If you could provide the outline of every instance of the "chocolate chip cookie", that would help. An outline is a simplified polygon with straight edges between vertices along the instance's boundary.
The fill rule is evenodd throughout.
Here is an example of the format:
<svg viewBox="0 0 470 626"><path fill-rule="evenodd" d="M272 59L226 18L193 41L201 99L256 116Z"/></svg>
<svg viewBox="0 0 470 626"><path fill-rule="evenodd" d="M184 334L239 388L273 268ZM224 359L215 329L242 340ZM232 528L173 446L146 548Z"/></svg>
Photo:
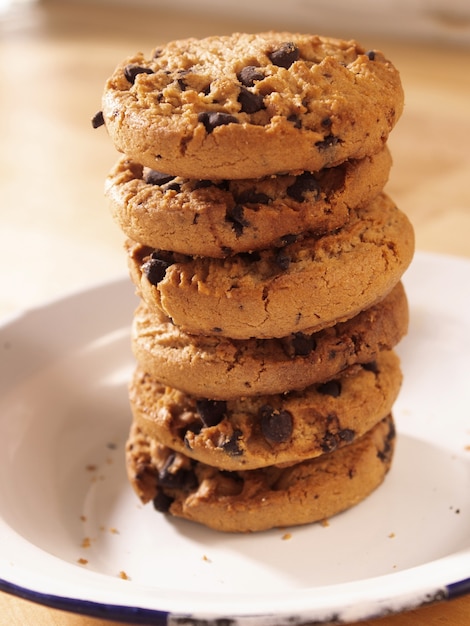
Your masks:
<svg viewBox="0 0 470 626"><path fill-rule="evenodd" d="M131 241L127 244L130 272L138 292L151 309L159 309L187 333L226 336L236 339L283 337L296 332L313 332L350 318L379 301L397 284L412 259L414 248L414 231L406 215L398 209L388 196L381 194L367 206L352 210L347 224L335 233L319 237L311 236L301 237L281 248L272 248L248 254L237 254L222 260L203 257L189 257L166 251L156 251Z"/></svg>
<svg viewBox="0 0 470 626"><path fill-rule="evenodd" d="M368 51L355 42L304 34L267 32L255 34L236 33L232 35L174 41L156 49L148 57L140 53L120 63L106 84L102 100L102 119L116 148L132 159L150 168L176 176L200 179L231 179L258 178L282 172L299 171L315 171L337 165L348 159L360 159L377 152L383 147L403 108L403 92L398 71L379 51Z"/></svg>
<svg viewBox="0 0 470 626"><path fill-rule="evenodd" d="M230 400L199 399L162 384L137 367L130 385L130 402L135 422L143 433L165 445L194 459L223 470L255 469L260 467L297 462L318 456L349 444L367 431L390 412L399 392L402 378L398 357L393 351L384 351L373 362L351 368L332 380L314 385L301 390L283 394L242 397Z"/></svg>
<svg viewBox="0 0 470 626"><path fill-rule="evenodd" d="M140 304L134 315L132 327L132 345L135 356L142 369L162 383L199 397L214 399L225 399L258 394L274 394L303 388L314 383L326 381L355 363L366 363L375 359L379 351L392 349L406 333L408 328L408 304L403 285L399 282L387 297L351 319L313 334L295 333L283 338L236 340L220 336L190 335L185 333L159 312L150 312L144 303Z"/></svg>
<svg viewBox="0 0 470 626"><path fill-rule="evenodd" d="M106 192L115 221L130 238L142 244L156 248L171 250L185 254L215 257L225 257L234 253L252 251L272 246L281 247L293 236L303 233L323 234L343 226L349 216L350 209L368 203L381 191L387 180L391 164L389 149L385 148L378 153L358 161L348 161L336 167L293 175L272 176L261 179L230 180L218 181L187 179L150 170L125 157L120 159L107 178Z"/></svg>
<svg viewBox="0 0 470 626"><path fill-rule="evenodd" d="M132 425L126 449L128 478L143 503L152 501L158 511L200 523L214 529L227 532L250 532L310 523L323 520L356 505L372 493L383 481L391 465L394 451L395 431L392 416L387 416L363 436L346 446L312 459L286 467L271 466L266 468L228 472L193 460L181 453L176 452L143 433L137 424Z"/></svg>

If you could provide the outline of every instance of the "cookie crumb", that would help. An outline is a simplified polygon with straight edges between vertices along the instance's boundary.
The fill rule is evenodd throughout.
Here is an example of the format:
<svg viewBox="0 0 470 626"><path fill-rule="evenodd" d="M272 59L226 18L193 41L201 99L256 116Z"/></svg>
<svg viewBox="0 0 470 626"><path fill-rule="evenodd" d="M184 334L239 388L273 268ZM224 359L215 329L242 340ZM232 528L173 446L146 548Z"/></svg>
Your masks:
<svg viewBox="0 0 470 626"><path fill-rule="evenodd" d="M281 538L283 540L290 540L292 538L292 534L288 532L286 533L284 533Z"/></svg>
<svg viewBox="0 0 470 626"><path fill-rule="evenodd" d="M86 565L88 564L88 560L83 558L79 558L78 560L77 558L77 562L82 565Z"/></svg>
<svg viewBox="0 0 470 626"><path fill-rule="evenodd" d="M205 555L203 555L202 560L209 563L213 562L210 560L212 559L210 559Z"/></svg>
<svg viewBox="0 0 470 626"><path fill-rule="evenodd" d="M396 536L394 532L392 532L387 536L390 538L395 538L395 536Z"/></svg>
<svg viewBox="0 0 470 626"><path fill-rule="evenodd" d="M119 534L119 532L116 528L112 527L109 530L111 534Z"/></svg>
<svg viewBox="0 0 470 626"><path fill-rule="evenodd" d="M84 515L80 515L80 519L82 522L86 522L87 521L87 517Z"/></svg>
<svg viewBox="0 0 470 626"><path fill-rule="evenodd" d="M84 548L89 548L91 545L91 540L89 537L85 537L82 542L81 547Z"/></svg>
<svg viewBox="0 0 470 626"><path fill-rule="evenodd" d="M124 580L130 580L130 579L126 572L121 570L119 573L119 577Z"/></svg>
<svg viewBox="0 0 470 626"><path fill-rule="evenodd" d="M324 519L320 521L321 526L325 528L328 527L329 527L330 524L328 519Z"/></svg>
<svg viewBox="0 0 470 626"><path fill-rule="evenodd" d="M97 466L94 464L89 464L87 465L86 466L86 471L93 472L97 470Z"/></svg>

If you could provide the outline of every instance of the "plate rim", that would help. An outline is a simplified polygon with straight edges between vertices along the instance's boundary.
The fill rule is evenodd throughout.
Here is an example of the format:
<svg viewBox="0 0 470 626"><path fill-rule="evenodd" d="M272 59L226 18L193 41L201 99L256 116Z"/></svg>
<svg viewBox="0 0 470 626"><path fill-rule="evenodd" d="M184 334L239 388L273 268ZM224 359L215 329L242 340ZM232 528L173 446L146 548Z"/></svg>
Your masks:
<svg viewBox="0 0 470 626"><path fill-rule="evenodd" d="M97 601L38 591L0 578L0 591L46 607L62 611L119 622L134 624L148 624L150 618L153 625L179 624L200 626L204 624L218 626L222 624L233 625L246 623L250 625L259 622L264 626L288 623L303 623L310 618L315 620L316 624L328 624L339 616L331 613L323 618L318 618L313 608L309 617L308 612L301 614L265 614L249 615L241 614L223 618L217 616L203 617L186 613L179 614L161 609L151 609L146 607ZM397 609L396 602L400 597L394 597L394 607L385 602L369 611L361 612L353 621L375 619L409 610L418 609L431 604L453 600L470 594L470 576L427 591L418 601L415 596L404 598ZM348 620L341 623L354 623Z"/></svg>

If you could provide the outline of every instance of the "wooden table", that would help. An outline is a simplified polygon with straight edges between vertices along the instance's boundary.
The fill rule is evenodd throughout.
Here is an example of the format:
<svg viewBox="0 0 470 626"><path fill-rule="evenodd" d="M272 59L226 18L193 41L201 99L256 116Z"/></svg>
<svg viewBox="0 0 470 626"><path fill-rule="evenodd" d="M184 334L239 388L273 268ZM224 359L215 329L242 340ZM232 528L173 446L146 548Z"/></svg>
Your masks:
<svg viewBox="0 0 470 626"><path fill-rule="evenodd" d="M121 234L111 221L102 193L104 178L117 156L104 131L92 131L90 119L99 108L103 82L118 61L137 50L147 51L167 39L277 27L273 23L255 24L244 19L228 20L194 16L189 20L168 12L119 8L108 9L90 4L48 2L32 7L24 6L0 15L0 53L2 77L0 92L0 181L1 197L0 230L0 264L1 268L0 316L126 272ZM470 146L470 117L467 111L470 97L470 50L420 43L377 40L368 35L361 39L369 47L381 47L401 70L407 100L405 114L389 140L395 163L387 190L414 222L418 249L470 256ZM6 594L0 594L0 625L69 626L104 626L110 622L50 609ZM464 597L400 615L367 622L370 626L438 625L467 626L470 621L470 597Z"/></svg>

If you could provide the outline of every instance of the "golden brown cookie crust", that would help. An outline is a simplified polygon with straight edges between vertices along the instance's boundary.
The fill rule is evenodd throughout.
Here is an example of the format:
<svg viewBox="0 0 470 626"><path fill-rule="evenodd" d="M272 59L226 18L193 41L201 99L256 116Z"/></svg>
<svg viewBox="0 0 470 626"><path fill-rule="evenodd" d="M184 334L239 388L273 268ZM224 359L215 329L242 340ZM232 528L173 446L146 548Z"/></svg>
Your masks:
<svg viewBox="0 0 470 626"><path fill-rule="evenodd" d="M370 202L383 188L387 181L391 165L391 156L387 147L378 153L357 161L348 161L334 168L328 168L316 173L303 172L297 176L293 175L276 176L255 180L205 181L176 177L160 176L126 157L121 158L111 171L106 182L106 193L114 219L127 236L143 245L190 255L225 257L233 253L253 251L272 246L284 246L287 237L303 233L323 234L343 226L348 219L350 209ZM146 182L151 180L164 182L158 184Z"/></svg>
<svg viewBox="0 0 470 626"><path fill-rule="evenodd" d="M172 255L166 257L164 273L153 284L148 277L156 266L161 267L161 255L151 259L152 250L128 241L130 273L140 295L151 309L160 309L187 333L226 336L236 339L283 337L295 332L316 331L352 317L385 297L399 281L412 259L414 248L414 231L406 215L398 209L388 196L381 194L369 205L352 211L348 223L336 233L317 238L308 236L280 249L271 249L248 255L235 255L226 259L195 258Z"/></svg>
<svg viewBox="0 0 470 626"><path fill-rule="evenodd" d="M109 134L117 149L143 165L170 174L193 178L257 178L273 174L298 170L314 171L336 165L350 158L360 159L379 151L384 145L403 108L403 92L398 71L379 51L368 52L356 42L304 34L268 32L172 41L147 57L140 53L122 62L107 81L102 100L103 117Z"/></svg>
<svg viewBox="0 0 470 626"><path fill-rule="evenodd" d="M132 348L138 364L153 377L163 383L199 397L214 399L225 399L248 395L281 393L328 380L349 366L374 360L380 351L392 349L407 332L409 315L407 298L403 286L400 282L383 300L349 320L335 325L311 335L300 333L277 339L232 340L225 337L186 334L158 312L150 312L144 303L140 304L134 315L132 327Z"/></svg>
<svg viewBox="0 0 470 626"><path fill-rule="evenodd" d="M402 378L398 356L393 351L381 352L372 364L357 366L328 382L310 386L303 390L283 394L246 397L226 401L208 402L163 385L137 367L130 385L130 402L135 422L143 433L165 445L194 459L222 470L232 471L293 463L318 456L349 444L364 434L390 412L400 389Z"/></svg>
<svg viewBox="0 0 470 626"><path fill-rule="evenodd" d="M372 493L383 481L391 466L394 451L395 431L393 419L389 415L360 438L349 445L316 458L283 468L273 467L228 473L207 465L193 461L184 455L175 452L143 434L137 425L132 425L126 449L128 477L135 491L144 503L153 500L158 510L202 524L216 530L228 532L251 532L310 523L326 519L356 505Z"/></svg>

